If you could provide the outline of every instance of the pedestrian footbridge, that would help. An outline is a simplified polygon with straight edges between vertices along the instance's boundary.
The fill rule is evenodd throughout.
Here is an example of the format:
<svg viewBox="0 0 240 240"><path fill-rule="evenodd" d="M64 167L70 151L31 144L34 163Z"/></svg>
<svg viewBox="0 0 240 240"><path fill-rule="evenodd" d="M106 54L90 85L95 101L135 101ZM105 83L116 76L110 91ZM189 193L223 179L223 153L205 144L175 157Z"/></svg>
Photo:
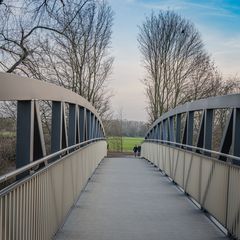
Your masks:
<svg viewBox="0 0 240 240"><path fill-rule="evenodd" d="M103 125L98 114L91 104L76 94L57 86L39 81L1 73L0 78L0 101L14 101L17 110L16 157L16 170L0 176L0 239L5 240L15 239L24 240L45 240L49 239L66 240L80 239L85 240L118 240L197 239L240 239L240 168L240 95L221 96L185 104L174 109L160 117L150 128L142 145L141 157L107 158L107 145ZM223 132L221 136L219 150L213 149L214 130L216 123L214 113L220 109L227 109ZM44 130L41 119L41 105L48 101L50 108L51 130L50 151L45 141Z"/></svg>

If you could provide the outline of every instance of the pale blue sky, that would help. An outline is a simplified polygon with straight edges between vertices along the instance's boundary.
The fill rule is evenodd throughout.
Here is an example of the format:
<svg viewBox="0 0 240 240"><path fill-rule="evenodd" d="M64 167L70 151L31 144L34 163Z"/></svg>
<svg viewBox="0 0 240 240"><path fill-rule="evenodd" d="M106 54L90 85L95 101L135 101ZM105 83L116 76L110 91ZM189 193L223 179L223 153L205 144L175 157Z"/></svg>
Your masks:
<svg viewBox="0 0 240 240"><path fill-rule="evenodd" d="M124 118L132 120L147 120L146 108L146 99L144 95L144 87L140 80L144 78L144 70L141 64L141 57L138 48L137 38L138 32L138 27L152 11L166 10L168 9L173 10L180 14L184 17L192 21L200 32L207 50L210 54L221 72L226 76L240 74L240 0L208 0L199 1L191 0L149 0L108 0L115 13L115 18L113 30L112 51L115 58L113 73L110 84L114 91L115 95L112 101L114 110L123 109L123 114Z"/></svg>

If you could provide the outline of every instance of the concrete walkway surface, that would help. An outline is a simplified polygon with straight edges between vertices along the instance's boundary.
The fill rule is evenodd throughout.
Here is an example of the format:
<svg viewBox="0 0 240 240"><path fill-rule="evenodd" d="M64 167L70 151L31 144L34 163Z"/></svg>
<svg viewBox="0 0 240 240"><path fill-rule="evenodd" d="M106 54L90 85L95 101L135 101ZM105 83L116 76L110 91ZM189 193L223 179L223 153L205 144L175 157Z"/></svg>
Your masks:
<svg viewBox="0 0 240 240"><path fill-rule="evenodd" d="M137 158L106 158L101 163L92 177L69 216L64 225L59 231L56 236L55 240L176 240L189 240L228 239L200 210L196 208L192 202L152 165L145 160Z"/></svg>

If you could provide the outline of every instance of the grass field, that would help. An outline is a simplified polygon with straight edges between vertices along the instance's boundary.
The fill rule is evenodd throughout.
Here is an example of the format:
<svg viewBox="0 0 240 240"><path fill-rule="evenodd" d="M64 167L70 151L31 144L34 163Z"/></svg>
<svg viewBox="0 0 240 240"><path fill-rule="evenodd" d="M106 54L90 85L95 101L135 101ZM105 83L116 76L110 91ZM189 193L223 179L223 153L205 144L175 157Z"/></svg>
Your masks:
<svg viewBox="0 0 240 240"><path fill-rule="evenodd" d="M136 138L128 137L124 137L122 138L123 146L123 152L132 152L133 147L136 145L140 145L144 138ZM121 151L121 138L119 137L108 137L108 142L109 146L108 150L111 151Z"/></svg>
<svg viewBox="0 0 240 240"><path fill-rule="evenodd" d="M0 137L15 137L16 136L16 132L4 131L0 131Z"/></svg>

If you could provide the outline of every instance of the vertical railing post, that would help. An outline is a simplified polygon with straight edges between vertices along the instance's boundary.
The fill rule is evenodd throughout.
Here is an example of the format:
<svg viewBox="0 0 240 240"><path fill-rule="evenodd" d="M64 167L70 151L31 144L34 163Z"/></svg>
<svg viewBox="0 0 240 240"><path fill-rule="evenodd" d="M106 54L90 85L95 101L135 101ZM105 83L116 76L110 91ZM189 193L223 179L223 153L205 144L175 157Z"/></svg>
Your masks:
<svg viewBox="0 0 240 240"><path fill-rule="evenodd" d="M98 138L101 137L100 131L101 127L99 120L98 122L98 135L97 136Z"/></svg>
<svg viewBox="0 0 240 240"><path fill-rule="evenodd" d="M174 142L175 141L174 130L174 117L173 116L169 118L169 141Z"/></svg>
<svg viewBox="0 0 240 240"><path fill-rule="evenodd" d="M83 107L79 107L79 119L80 135L80 142L84 142L86 139L86 109Z"/></svg>
<svg viewBox="0 0 240 240"><path fill-rule="evenodd" d="M198 134L196 145L197 147L202 148L203 148L204 144L204 135L206 131L204 130L206 129L205 126L205 119L206 111L204 110L203 109L200 123ZM195 151L198 153L200 153L200 151L198 150Z"/></svg>
<svg viewBox="0 0 240 240"><path fill-rule="evenodd" d="M52 101L52 123L51 142L51 152L53 153L58 151L68 146L67 130L66 123L66 119L64 104L63 102Z"/></svg>
<svg viewBox="0 0 240 240"><path fill-rule="evenodd" d="M213 111L212 109L208 109L206 110L205 110L204 127L204 137L203 148L210 150L212 149L212 131L213 115ZM206 153L203 154L210 156L212 154L204 152Z"/></svg>
<svg viewBox="0 0 240 240"><path fill-rule="evenodd" d="M186 144L188 145L192 145L193 143L193 129L194 117L194 113L193 111L189 111L187 114L187 133ZM187 149L190 150L192 149Z"/></svg>
<svg viewBox="0 0 240 240"><path fill-rule="evenodd" d="M154 128L154 139L157 139L157 130L158 126L156 125Z"/></svg>
<svg viewBox="0 0 240 240"><path fill-rule="evenodd" d="M232 143L232 147L233 155L239 157L240 155L240 108L235 108L234 110L233 127ZM233 160L231 161L234 163L240 165L239 161Z"/></svg>
<svg viewBox="0 0 240 240"><path fill-rule="evenodd" d="M233 155L236 156L240 156L240 108L235 108L234 111L233 128Z"/></svg>
<svg viewBox="0 0 240 240"><path fill-rule="evenodd" d="M177 114L176 117L176 133L175 140L176 138L176 143L180 143L181 141L181 114Z"/></svg>
<svg viewBox="0 0 240 240"><path fill-rule="evenodd" d="M95 131L95 116L92 112L91 117L91 139L94 139L95 135L94 137Z"/></svg>
<svg viewBox="0 0 240 240"><path fill-rule="evenodd" d="M221 141L220 148L219 152L228 154L230 150L232 145L233 135L233 125L234 113L234 109L231 109L231 111L227 120L224 130L223 135ZM227 158L219 155L219 157L218 157L220 160L227 161Z"/></svg>
<svg viewBox="0 0 240 240"><path fill-rule="evenodd" d="M96 117L95 130L95 138L98 138L99 124L99 122L97 118Z"/></svg>
<svg viewBox="0 0 240 240"><path fill-rule="evenodd" d="M77 106L74 104L69 104L69 121L68 136L68 140L69 146L75 145L76 144L77 136Z"/></svg>
<svg viewBox="0 0 240 240"><path fill-rule="evenodd" d="M58 151L61 149L62 141L62 103L53 101L52 104L52 120L51 143L51 152L53 153Z"/></svg>
<svg viewBox="0 0 240 240"><path fill-rule="evenodd" d="M33 161L34 161L43 157L46 156L46 148L44 136L42 124L40 113L39 105L37 101L34 101L34 127L33 132L34 130L33 136L34 140L33 141Z"/></svg>
<svg viewBox="0 0 240 240"><path fill-rule="evenodd" d="M163 140L166 141L167 139L167 129L166 120L164 120L162 121L163 125L162 127L163 135Z"/></svg>
<svg viewBox="0 0 240 240"><path fill-rule="evenodd" d="M91 123L91 111L89 110L87 110L87 140L90 140L91 138L91 132L92 128Z"/></svg>
<svg viewBox="0 0 240 240"><path fill-rule="evenodd" d="M160 140L163 140L163 123L161 120L160 125L160 130L159 128L160 136ZM161 142L161 144L162 144L162 143Z"/></svg>
<svg viewBox="0 0 240 240"><path fill-rule="evenodd" d="M158 123L157 136L157 140L161 139L160 138L160 122Z"/></svg>
<svg viewBox="0 0 240 240"><path fill-rule="evenodd" d="M99 122L99 137L103 137L102 136L101 124Z"/></svg>
<svg viewBox="0 0 240 240"><path fill-rule="evenodd" d="M17 123L16 144L16 168L19 168L30 163L33 159L33 139L34 117L34 102L32 101L18 101L17 104ZM25 175L21 175L22 177Z"/></svg>

